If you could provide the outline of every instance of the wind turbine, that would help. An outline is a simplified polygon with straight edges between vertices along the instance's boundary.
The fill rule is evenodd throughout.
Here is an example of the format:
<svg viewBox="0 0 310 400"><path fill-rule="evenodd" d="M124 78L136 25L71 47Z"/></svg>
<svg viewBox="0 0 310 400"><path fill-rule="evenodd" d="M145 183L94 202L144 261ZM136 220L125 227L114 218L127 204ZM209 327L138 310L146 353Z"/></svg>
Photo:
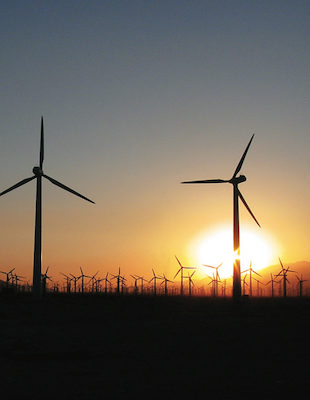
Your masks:
<svg viewBox="0 0 310 400"><path fill-rule="evenodd" d="M213 272L213 276L212 278L210 277L211 280L208 285L212 284L212 286L213 296L216 297L218 296L218 283L221 283L221 281Z"/></svg>
<svg viewBox="0 0 310 400"><path fill-rule="evenodd" d="M303 278L302 274L301 277L300 277L296 275L297 281L298 279L299 292L299 296L302 297L303 295L303 283L307 281L308 280L303 279Z"/></svg>
<svg viewBox="0 0 310 400"><path fill-rule="evenodd" d="M295 272L297 271L290 270L288 266L288 268L284 268L284 267L280 258L279 259L281 266L281 271L274 277L282 276L283 278L283 297L286 297L287 293L287 282L289 283L288 279L287 278L287 273L290 272Z"/></svg>
<svg viewBox="0 0 310 400"><path fill-rule="evenodd" d="M183 277L187 279L188 279L189 286L188 291L189 296L193 295L192 294L192 286L194 286L194 282L193 282L192 278L196 271L195 269L192 273L193 274L189 274L188 272L188 276Z"/></svg>
<svg viewBox="0 0 310 400"><path fill-rule="evenodd" d="M111 289L111 283L108 278L109 272L107 272L105 278L101 279L105 281L105 294L107 294L107 285L109 282L110 286Z"/></svg>
<svg viewBox="0 0 310 400"><path fill-rule="evenodd" d="M142 296L144 293L144 289L143 284L144 280L145 282L149 282L142 276L138 276L138 279L141 280L141 292Z"/></svg>
<svg viewBox="0 0 310 400"><path fill-rule="evenodd" d="M70 276L71 274L73 281L74 279L74 293L78 292L77 291L77 281L78 281L80 277L77 277L70 273Z"/></svg>
<svg viewBox="0 0 310 400"><path fill-rule="evenodd" d="M17 275L15 272L13 275L12 273L12 286L16 285L15 286L16 293L18 290L18 281L24 280L19 278L24 278L24 276Z"/></svg>
<svg viewBox="0 0 310 400"><path fill-rule="evenodd" d="M47 279L51 280L51 279L47 274L49 267L50 266L48 266L45 273L43 274L41 274L41 280L42 294L45 295L46 293L46 283Z"/></svg>
<svg viewBox="0 0 310 400"><path fill-rule="evenodd" d="M6 275L6 287L8 290L10 279L13 279L13 275L12 273L15 269L15 267L8 272L0 271L0 273L2 273Z"/></svg>
<svg viewBox="0 0 310 400"><path fill-rule="evenodd" d="M137 282L139 279L140 278L133 275L130 276L134 279L134 286L135 284L134 289L134 294L137 295L138 293L138 286Z"/></svg>
<svg viewBox="0 0 310 400"><path fill-rule="evenodd" d="M154 269L152 269L153 275L153 276L149 282L150 284L153 280L154 282L154 295L155 297L157 293L157 289L156 285L157 279L163 279L163 277L157 276L156 275Z"/></svg>
<svg viewBox="0 0 310 400"><path fill-rule="evenodd" d="M220 279L220 278L218 270L223 264L224 263L221 263L216 267L208 265L202 264L205 268L206 267L212 268L216 270L216 277L219 281Z"/></svg>
<svg viewBox="0 0 310 400"><path fill-rule="evenodd" d="M40 143L39 166L35 166L32 171L34 175L19 182L4 191L0 193L1 196L35 179L36 179L36 201L35 224L34 252L33 271L33 294L38 297L41 295L41 269L42 247L42 178L45 178L55 185L67 191L92 203L94 203L93 201L75 191L67 186L48 176L43 172L44 150L44 132L43 117L41 117L41 130Z"/></svg>
<svg viewBox="0 0 310 400"><path fill-rule="evenodd" d="M96 284L98 280L95 279L96 275L100 272L98 271L91 277L90 278L89 284L91 284L91 292L93 293L95 289L97 293L98 289L98 284Z"/></svg>
<svg viewBox="0 0 310 400"><path fill-rule="evenodd" d="M122 275L121 277L120 270L120 266L119 269L118 275L112 275L112 279L117 279L117 288L116 290L118 295L120 292L120 284L122 285L121 290L123 293L124 280L126 280Z"/></svg>
<svg viewBox="0 0 310 400"><path fill-rule="evenodd" d="M173 279L177 278L176 277L179 273L180 271L181 275L181 282L180 293L182 297L184 292L183 285L183 278L184 280L183 271L185 269L196 269L196 267L187 267L183 266L177 257L176 255L175 257L176 259L180 267L180 268L175 275Z"/></svg>
<svg viewBox="0 0 310 400"><path fill-rule="evenodd" d="M243 295L245 295L245 286L247 286L248 285L246 281L246 278L247 274L245 274L245 275L242 279L243 286L242 284L243 288Z"/></svg>
<svg viewBox="0 0 310 400"><path fill-rule="evenodd" d="M59 273L64 276L66 279L66 292L69 294L71 291L71 280L72 282L73 278L71 278L65 274L61 272Z"/></svg>
<svg viewBox="0 0 310 400"><path fill-rule="evenodd" d="M164 291L166 297L168 294L168 282L173 283L173 281L169 280L165 275L164 273L163 275L163 279L162 277L163 281L162 280L161 285L164 284Z"/></svg>
<svg viewBox="0 0 310 400"><path fill-rule="evenodd" d="M257 282L257 285L256 294L257 292L256 296L259 297L260 295L260 284L262 284L262 282L257 279L255 277L251 278Z"/></svg>
<svg viewBox="0 0 310 400"><path fill-rule="evenodd" d="M77 278L78 279L76 280L81 279L81 290L83 294L84 292L84 278L91 278L89 279L93 278L89 276L84 274L84 273L82 269L82 267L80 267L81 275Z"/></svg>
<svg viewBox="0 0 310 400"><path fill-rule="evenodd" d="M270 274L271 278L266 284L266 286L271 283L271 296L274 297L274 283L278 283L278 284L281 282L276 281L273 276L271 272Z"/></svg>
<svg viewBox="0 0 310 400"><path fill-rule="evenodd" d="M246 270L242 271L242 273L248 272L249 270L250 280L250 296L252 296L252 273L254 273L259 276L261 277L261 275L255 271L252 267L252 260L250 263L250 268Z"/></svg>
<svg viewBox="0 0 310 400"><path fill-rule="evenodd" d="M182 184L192 184L225 183L231 183L233 186L233 238L235 257L233 269L233 297L238 299L241 295L241 283L240 260L240 239L239 216L239 198L259 227L260 225L246 202L238 187L239 184L246 181L246 177L242 175L237 176L241 169L249 148L253 139L254 135L253 134L243 154L231 179L227 180L219 179L214 179L202 180L190 181L182 182Z"/></svg>

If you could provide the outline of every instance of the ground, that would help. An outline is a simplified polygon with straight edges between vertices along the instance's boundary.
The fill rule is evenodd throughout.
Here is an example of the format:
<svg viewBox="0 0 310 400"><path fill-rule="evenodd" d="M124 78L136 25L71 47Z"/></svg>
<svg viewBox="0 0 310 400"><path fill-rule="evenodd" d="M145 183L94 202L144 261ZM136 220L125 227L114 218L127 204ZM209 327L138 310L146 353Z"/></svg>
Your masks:
<svg viewBox="0 0 310 400"><path fill-rule="evenodd" d="M265 399L273 399L281 395L295 395L309 392L309 356L310 298L270 299L253 299L245 298L236 303L229 299L165 297L66 295L51 295L38 302L26 295L14 296L2 295L0 300L1 390L7 393L3 399L70 399L169 398L216 399L245 398L261 396Z"/></svg>

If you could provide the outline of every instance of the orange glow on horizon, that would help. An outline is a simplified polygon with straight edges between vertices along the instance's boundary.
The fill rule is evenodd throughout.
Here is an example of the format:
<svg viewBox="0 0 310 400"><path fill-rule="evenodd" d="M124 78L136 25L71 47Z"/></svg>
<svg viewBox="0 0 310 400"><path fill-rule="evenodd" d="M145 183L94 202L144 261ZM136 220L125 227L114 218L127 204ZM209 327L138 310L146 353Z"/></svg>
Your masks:
<svg viewBox="0 0 310 400"><path fill-rule="evenodd" d="M233 236L232 229L225 226L218 226L203 232L196 237L190 245L190 252L193 256L199 265L208 265L213 267L217 267L222 263L218 270L221 278L232 278L234 261L237 257L237 251L233 252ZM267 267L272 263L278 253L276 242L268 235L261 232L257 232L248 228L242 228L240 231L240 255L241 271L248 269L251 262L254 270L259 270ZM211 276L215 273L215 269L206 267L202 267L200 273Z"/></svg>

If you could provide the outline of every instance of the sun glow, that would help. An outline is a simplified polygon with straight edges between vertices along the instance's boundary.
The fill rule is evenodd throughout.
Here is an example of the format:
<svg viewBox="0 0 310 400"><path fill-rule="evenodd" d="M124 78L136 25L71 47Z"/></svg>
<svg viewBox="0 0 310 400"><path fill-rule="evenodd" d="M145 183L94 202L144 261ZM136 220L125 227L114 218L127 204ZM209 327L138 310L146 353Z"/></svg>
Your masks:
<svg viewBox="0 0 310 400"><path fill-rule="evenodd" d="M233 252L233 236L232 229L227 227L221 226L202 234L191 244L191 251L199 265L207 265L216 267L222 263L218 270L220 278L228 278L232 277L233 271L233 265L234 261L238 256L237 252ZM253 230L243 227L240 231L240 255L241 271L248 269L252 261L252 268L257 271L268 266L272 263L274 248L272 240L262 233L258 233ZM215 269L202 267L200 273L211 276L215 273Z"/></svg>

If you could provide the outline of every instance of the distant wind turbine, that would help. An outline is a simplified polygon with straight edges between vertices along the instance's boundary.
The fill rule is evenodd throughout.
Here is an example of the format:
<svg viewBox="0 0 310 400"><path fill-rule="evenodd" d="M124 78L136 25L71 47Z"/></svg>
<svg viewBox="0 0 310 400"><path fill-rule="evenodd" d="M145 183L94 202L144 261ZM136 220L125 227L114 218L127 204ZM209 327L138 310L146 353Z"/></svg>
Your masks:
<svg viewBox="0 0 310 400"><path fill-rule="evenodd" d="M61 272L59 273L64 276L66 279L66 292L69 293L71 292L71 280L72 282L73 278L71 278L65 274Z"/></svg>
<svg viewBox="0 0 310 400"><path fill-rule="evenodd" d="M94 203L93 201L82 195L70 188L50 177L44 174L43 170L44 152L44 132L43 117L41 117L41 130L40 145L39 166L34 166L33 171L34 175L19 182L4 191L0 193L1 196L35 179L36 179L36 202L35 225L34 253L33 270L33 294L38 297L41 295L41 268L42 246L42 176L55 185L67 191L92 203Z"/></svg>
<svg viewBox="0 0 310 400"><path fill-rule="evenodd" d="M119 294L121 290L122 293L123 291L124 281L126 280L122 275L121 277L120 268L119 266L119 270L118 275L114 275L110 274L112 275L112 279L116 279L117 281L117 287L116 291L118 295Z"/></svg>
<svg viewBox="0 0 310 400"><path fill-rule="evenodd" d="M255 271L252 267L252 262L250 262L250 266L249 269L247 269L241 272L244 273L249 271L250 279L250 296L252 296L252 273L254 273L259 276L261 277L261 275Z"/></svg>
<svg viewBox="0 0 310 400"><path fill-rule="evenodd" d="M181 182L187 184L224 183L231 183L233 186L233 237L235 257L234 263L233 276L233 297L238 299L241 295L241 283L240 260L240 243L239 220L239 197L242 202L259 227L260 225L246 202L238 187L239 184L246 181L246 177L242 175L237 176L241 169L249 148L253 139L254 135L253 134L243 154L231 179L227 180L219 179L200 180Z"/></svg>
<svg viewBox="0 0 310 400"><path fill-rule="evenodd" d="M266 286L271 283L271 296L274 297L274 283L276 283L280 284L280 282L276 281L273 276L271 272L270 274L271 278L266 284Z"/></svg>
<svg viewBox="0 0 310 400"><path fill-rule="evenodd" d="M191 273L193 274L189 274L188 272L188 276L183 277L187 279L188 279L189 286L188 291L189 296L193 295L192 294L192 286L194 286L195 285L193 280L192 279L193 275L195 274L196 270L195 270Z"/></svg>
<svg viewBox="0 0 310 400"><path fill-rule="evenodd" d="M173 279L175 279L179 272L181 273L181 281L180 292L181 296L183 296L184 290L183 280L184 280L183 270L186 269L196 269L196 267L187 267L183 266L177 257L176 255L175 257L176 259L180 267L180 268L175 275Z"/></svg>
<svg viewBox="0 0 310 400"><path fill-rule="evenodd" d="M74 282L74 293L78 292L77 291L77 281L78 281L80 277L77 277L70 273L70 275L71 275Z"/></svg>
<svg viewBox="0 0 310 400"><path fill-rule="evenodd" d="M9 271L10 272L0 271L0 273L2 273L6 275L6 287L8 290L9 284L11 279L13 279L13 274L11 273L15 270L15 266L14 268Z"/></svg>
<svg viewBox="0 0 310 400"><path fill-rule="evenodd" d="M153 276L149 282L150 284L153 280L154 282L154 291L153 293L155 297L157 293L157 287L156 285L157 279L163 279L163 277L157 276L156 275L154 269L153 270L152 268Z"/></svg>
<svg viewBox="0 0 310 400"><path fill-rule="evenodd" d="M144 288L143 283L144 281L147 282L149 281L147 280L142 276L138 276L138 279L141 280L141 290L140 288L142 296L144 293Z"/></svg>
<svg viewBox="0 0 310 400"><path fill-rule="evenodd" d="M298 279L299 291L299 296L302 297L303 295L303 283L307 281L308 280L303 279L303 278L302 274L301 277L300 277L296 275L297 281Z"/></svg>
<svg viewBox="0 0 310 400"><path fill-rule="evenodd" d="M134 290L134 294L137 295L138 293L138 286L137 282L139 279L140 278L133 275L130 276L134 279L134 286L135 284Z"/></svg>
<svg viewBox="0 0 310 400"><path fill-rule="evenodd" d="M166 297L168 294L168 282L173 283L173 281L169 280L170 279L166 278L165 274L163 274L163 279L162 277L163 281L162 280L161 285L164 284L164 291Z"/></svg>
<svg viewBox="0 0 310 400"><path fill-rule="evenodd" d="M245 275L242 279L243 286L242 284L243 288L243 295L245 295L245 286L247 286L248 285L246 281L246 278L247 274L245 274Z"/></svg>
<svg viewBox="0 0 310 400"><path fill-rule="evenodd" d="M110 287L111 289L111 283L109 279L108 278L109 273L107 271L105 278L101 279L105 281L105 294L107 294L108 290L107 286L109 282Z"/></svg>
<svg viewBox="0 0 310 400"><path fill-rule="evenodd" d="M283 297L286 297L287 293L287 283L289 283L288 279L287 278L287 273L290 272L295 272L297 271L290 270L289 267L285 268L284 267L282 262L280 258L279 259L281 266L281 270L275 277L283 276Z"/></svg>
<svg viewBox="0 0 310 400"><path fill-rule="evenodd" d="M82 271L82 267L80 267L81 275L77 278L78 279L76 280L81 279L81 292L84 293L84 278L90 278L90 279L93 277L84 274L83 269Z"/></svg>

